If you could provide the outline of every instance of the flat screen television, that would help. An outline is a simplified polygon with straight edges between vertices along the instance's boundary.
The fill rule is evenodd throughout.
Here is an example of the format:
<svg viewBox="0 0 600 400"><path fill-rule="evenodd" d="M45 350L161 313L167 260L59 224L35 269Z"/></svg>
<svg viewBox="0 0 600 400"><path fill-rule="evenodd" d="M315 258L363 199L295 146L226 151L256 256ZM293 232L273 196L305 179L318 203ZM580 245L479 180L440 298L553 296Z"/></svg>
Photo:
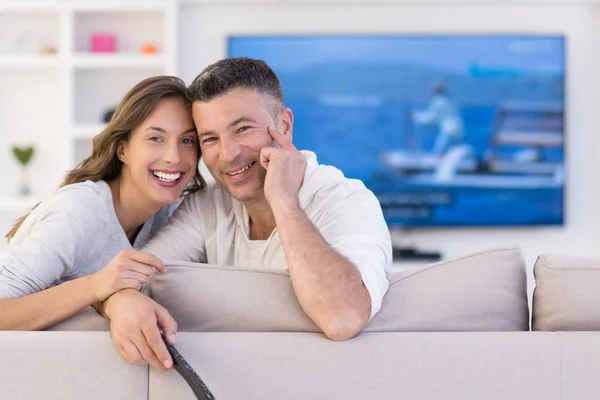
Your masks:
<svg viewBox="0 0 600 400"><path fill-rule="evenodd" d="M271 35L267 36L233 36L228 38L228 56L258 58L266 61L279 76L287 105L295 116L293 139L297 148L315 151L321 163L337 166L350 178L360 179L379 199L387 222L390 226L407 227L559 225L564 223L565 147L565 37L558 35Z"/></svg>

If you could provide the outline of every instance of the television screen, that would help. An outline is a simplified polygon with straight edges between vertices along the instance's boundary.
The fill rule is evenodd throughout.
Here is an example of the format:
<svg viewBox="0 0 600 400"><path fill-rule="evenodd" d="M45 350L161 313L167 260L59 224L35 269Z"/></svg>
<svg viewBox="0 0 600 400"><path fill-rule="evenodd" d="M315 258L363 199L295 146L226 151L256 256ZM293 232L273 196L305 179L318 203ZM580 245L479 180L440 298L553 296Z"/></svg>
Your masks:
<svg viewBox="0 0 600 400"><path fill-rule="evenodd" d="M277 36L236 36L228 38L228 56L258 58L266 61L280 78L286 104L294 113L293 139L297 148L315 151L320 163L339 167L347 177L360 179L379 198L388 225L402 227L558 225L563 223L565 173L564 166L565 123L564 115L565 55L565 37L552 35L440 35L350 36L281 35Z"/></svg>

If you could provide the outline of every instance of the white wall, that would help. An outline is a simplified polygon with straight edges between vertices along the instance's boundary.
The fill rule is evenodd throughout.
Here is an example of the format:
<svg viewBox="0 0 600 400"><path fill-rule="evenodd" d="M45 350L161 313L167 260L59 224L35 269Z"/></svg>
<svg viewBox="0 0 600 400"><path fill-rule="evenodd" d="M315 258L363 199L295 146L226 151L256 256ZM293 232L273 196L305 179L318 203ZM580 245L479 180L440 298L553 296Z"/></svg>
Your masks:
<svg viewBox="0 0 600 400"><path fill-rule="evenodd" d="M35 145L35 153L28 168L28 174L32 196L42 196L50 193L60 182L62 175L55 172L61 170L62 161L68 154L63 135L64 125L61 120L62 108L59 79L59 74L56 69L32 71L4 70L0 67L0 166L2 179L0 185L0 197L17 195L19 182L21 178L21 171L10 150L13 145L24 146ZM10 210L0 209L0 253L7 247L4 236L15 220L26 212L30 205L26 200L22 206ZM50 103L44 99L58 99Z"/></svg>
<svg viewBox="0 0 600 400"><path fill-rule="evenodd" d="M528 265L532 266L538 253L549 251L600 256L600 156L600 138L598 134L599 95L598 38L600 34L594 25L600 18L600 10L589 4L570 5L544 4L513 5L497 1L484 5L395 5L391 6L325 5L213 5L189 4L182 6L180 28L180 72L188 83L207 65L225 56L225 38L230 34L275 33L481 33L563 33L567 35L568 57L567 65L568 71L567 102L568 145L567 152L568 176L566 198L566 226L559 228L481 229L426 229L392 233L397 243L413 242L420 247L442 251L444 258L450 258L488 247L506 244L517 244L523 247Z"/></svg>
<svg viewBox="0 0 600 400"><path fill-rule="evenodd" d="M598 62L600 30L594 27L600 20L600 9L590 4L563 5L550 3L518 5L500 1L489 1L487 5L455 4L446 6L409 4L361 6L353 4L317 5L237 4L218 5L197 3L182 4L180 11L179 32L179 70L182 77L189 83L205 66L225 56L225 40L228 34L263 33L476 33L565 33L568 39L568 84L567 91L568 141L567 154L568 176L566 198L566 226L559 228L477 229L435 229L394 232L394 240L399 243L413 242L421 248L440 250L446 259L488 247L506 244L519 244L525 252L528 265L532 267L538 253L549 251L600 256L600 212L600 159L597 155L600 148L599 126L600 86ZM57 109L50 107L44 118L50 118ZM2 107L11 107L3 95ZM12 184L14 177L8 176L8 181ZM17 171L9 170L11 176ZM2 220L2 226L8 225Z"/></svg>
<svg viewBox="0 0 600 400"><path fill-rule="evenodd" d="M61 170L61 157L68 155L68 150L64 149L65 141L60 132L63 128L60 89L59 74L55 68L46 70L34 71L0 70L0 110L2 111L0 121L0 163L3 178L0 187L0 195L16 195L21 171L11 152L11 147L15 145L24 146L31 145L35 146L35 153L28 168L32 195L48 194L57 186L63 175L51 174L47 172ZM53 98L57 101L47 101Z"/></svg>

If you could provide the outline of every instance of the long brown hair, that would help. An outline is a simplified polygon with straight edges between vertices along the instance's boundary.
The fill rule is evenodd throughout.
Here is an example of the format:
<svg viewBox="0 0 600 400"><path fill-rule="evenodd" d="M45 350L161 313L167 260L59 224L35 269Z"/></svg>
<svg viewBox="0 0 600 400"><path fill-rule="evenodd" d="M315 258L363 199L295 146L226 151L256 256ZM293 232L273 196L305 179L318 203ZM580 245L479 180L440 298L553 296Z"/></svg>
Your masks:
<svg viewBox="0 0 600 400"><path fill-rule="evenodd" d="M156 76L141 81L128 92L119 104L106 128L98 135L94 137L92 153L75 168L68 173L59 187L86 181L112 180L120 175L122 164L117 155L117 149L120 143L128 141L132 131L145 121L153 111L160 100L167 97L181 98L190 109L190 103L186 97L186 85L181 79L171 76ZM186 189L184 194L191 193L207 186L197 167L192 182ZM15 234L29 213L19 219L7 234L6 237L9 241ZM196 142L198 158L201 155L198 142Z"/></svg>

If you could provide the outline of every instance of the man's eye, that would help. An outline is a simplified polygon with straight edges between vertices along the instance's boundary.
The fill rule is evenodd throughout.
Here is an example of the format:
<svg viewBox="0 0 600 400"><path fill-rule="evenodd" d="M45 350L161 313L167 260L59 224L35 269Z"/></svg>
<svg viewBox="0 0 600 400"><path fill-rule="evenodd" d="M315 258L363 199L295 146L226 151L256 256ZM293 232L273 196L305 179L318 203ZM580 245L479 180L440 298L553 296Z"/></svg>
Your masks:
<svg viewBox="0 0 600 400"><path fill-rule="evenodd" d="M205 144L212 142L216 140L216 138L212 137L208 137L210 138L206 138L202 140L202 143Z"/></svg>
<svg viewBox="0 0 600 400"><path fill-rule="evenodd" d="M244 126L240 127L237 131L240 133L248 130L252 128L249 126Z"/></svg>

